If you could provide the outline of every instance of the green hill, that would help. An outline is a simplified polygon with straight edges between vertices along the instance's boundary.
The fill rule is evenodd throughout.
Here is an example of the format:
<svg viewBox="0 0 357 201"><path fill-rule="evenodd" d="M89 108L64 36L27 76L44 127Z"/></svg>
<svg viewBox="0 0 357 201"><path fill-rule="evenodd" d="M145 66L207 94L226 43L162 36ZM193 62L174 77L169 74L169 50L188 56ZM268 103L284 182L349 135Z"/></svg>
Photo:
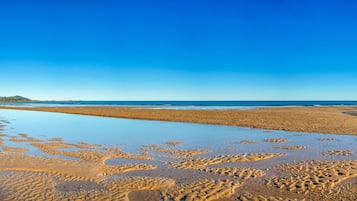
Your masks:
<svg viewBox="0 0 357 201"><path fill-rule="evenodd" d="M0 101L3 102L19 102L26 101L30 101L32 100L21 96L16 95L18 96L1 97L0 96Z"/></svg>

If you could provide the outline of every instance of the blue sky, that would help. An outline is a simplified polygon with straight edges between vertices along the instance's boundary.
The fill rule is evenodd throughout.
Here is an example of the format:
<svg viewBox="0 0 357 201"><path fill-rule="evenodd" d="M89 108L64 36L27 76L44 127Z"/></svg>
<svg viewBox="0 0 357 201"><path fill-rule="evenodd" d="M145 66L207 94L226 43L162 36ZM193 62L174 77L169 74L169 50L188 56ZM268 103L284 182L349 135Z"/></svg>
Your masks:
<svg viewBox="0 0 357 201"><path fill-rule="evenodd" d="M42 100L225 100L357 100L357 1L295 0L198 0L159 1L131 0L64 0L60 1L34 0L1 0L0 8L0 96L19 95Z"/></svg>

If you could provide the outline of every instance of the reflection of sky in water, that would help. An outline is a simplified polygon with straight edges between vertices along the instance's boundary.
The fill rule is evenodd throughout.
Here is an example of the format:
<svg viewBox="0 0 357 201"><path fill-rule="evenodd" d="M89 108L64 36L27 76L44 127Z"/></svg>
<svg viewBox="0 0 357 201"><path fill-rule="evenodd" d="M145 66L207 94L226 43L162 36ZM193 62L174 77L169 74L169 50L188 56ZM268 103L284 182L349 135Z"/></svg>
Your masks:
<svg viewBox="0 0 357 201"><path fill-rule="evenodd" d="M73 143L82 142L111 145L124 144L124 145L117 146L125 151L138 152L142 145L158 144L166 147L163 143L169 141L181 141L185 143L174 148L175 149L209 149L215 152L206 155L232 154L239 153L265 153L269 152L278 153L288 153L289 160L334 159L356 159L356 155L350 156L323 156L321 152L333 149L353 150L357 155L357 137L355 136L314 134L278 131L268 132L263 130L226 126L207 125L187 123L166 122L143 120L136 120L113 118L66 114L42 112L7 110L0 110L0 119L8 120L10 123L6 125L3 133L13 135L24 133L32 137L43 139L57 138L60 137L65 141ZM308 150L285 150L272 148L275 146L285 146L287 145L302 145L307 146ZM288 138L290 142L278 143L267 143L263 140L267 138ZM258 144L238 144L242 140L253 140L258 142ZM333 141L320 141L316 138L337 138ZM279 157L280 162L285 162L288 157ZM13 146L20 145L17 143L9 143L6 139L6 144ZM236 150L222 150L225 148L233 148Z"/></svg>

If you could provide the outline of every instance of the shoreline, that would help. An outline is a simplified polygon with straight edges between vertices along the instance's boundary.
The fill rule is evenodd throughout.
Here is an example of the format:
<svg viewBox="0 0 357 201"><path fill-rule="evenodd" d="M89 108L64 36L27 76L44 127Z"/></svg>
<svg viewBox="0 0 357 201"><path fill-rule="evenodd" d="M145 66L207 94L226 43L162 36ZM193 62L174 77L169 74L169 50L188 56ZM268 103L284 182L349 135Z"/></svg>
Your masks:
<svg viewBox="0 0 357 201"><path fill-rule="evenodd" d="M355 114L357 109L354 107L285 107L261 108L254 110L178 110L162 109L158 110L154 109L141 109L129 107L94 107L46 108L42 107L34 108L29 108L7 107L0 106L0 109L22 110L35 111L52 112L73 114L97 116L120 118L133 119L150 120L207 124L234 126L274 130L278 130L300 132L334 134L357 135L357 117L350 114Z"/></svg>

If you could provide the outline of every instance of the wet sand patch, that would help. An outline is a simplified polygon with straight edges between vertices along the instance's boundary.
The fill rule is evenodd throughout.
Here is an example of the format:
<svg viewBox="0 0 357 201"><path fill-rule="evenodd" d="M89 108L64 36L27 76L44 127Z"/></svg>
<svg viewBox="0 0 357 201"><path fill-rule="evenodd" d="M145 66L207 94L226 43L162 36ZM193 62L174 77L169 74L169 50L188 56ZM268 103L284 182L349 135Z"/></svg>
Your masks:
<svg viewBox="0 0 357 201"><path fill-rule="evenodd" d="M305 146L274 146L274 148L279 149L294 150L304 150L308 148Z"/></svg>
<svg viewBox="0 0 357 201"><path fill-rule="evenodd" d="M333 138L317 138L317 140L322 141L334 141L337 139Z"/></svg>
<svg viewBox="0 0 357 201"><path fill-rule="evenodd" d="M156 190L140 190L136 191L131 191L128 195L128 197L130 201L134 200L141 201L160 201L162 200L162 196L160 191Z"/></svg>
<svg viewBox="0 0 357 201"><path fill-rule="evenodd" d="M242 144L258 144L258 142L257 141L249 140L242 140L237 143Z"/></svg>
<svg viewBox="0 0 357 201"><path fill-rule="evenodd" d="M327 151L326 151L322 153L323 155L338 156L346 156L353 155L353 151L351 150L329 150Z"/></svg>
<svg viewBox="0 0 357 201"><path fill-rule="evenodd" d="M282 138L270 138L268 139L264 139L264 142L273 143L279 143L288 142L289 140L290 139Z"/></svg>
<svg viewBox="0 0 357 201"><path fill-rule="evenodd" d="M168 146L175 147L175 146L183 144L185 142L174 141L171 141L163 143L166 144Z"/></svg>

